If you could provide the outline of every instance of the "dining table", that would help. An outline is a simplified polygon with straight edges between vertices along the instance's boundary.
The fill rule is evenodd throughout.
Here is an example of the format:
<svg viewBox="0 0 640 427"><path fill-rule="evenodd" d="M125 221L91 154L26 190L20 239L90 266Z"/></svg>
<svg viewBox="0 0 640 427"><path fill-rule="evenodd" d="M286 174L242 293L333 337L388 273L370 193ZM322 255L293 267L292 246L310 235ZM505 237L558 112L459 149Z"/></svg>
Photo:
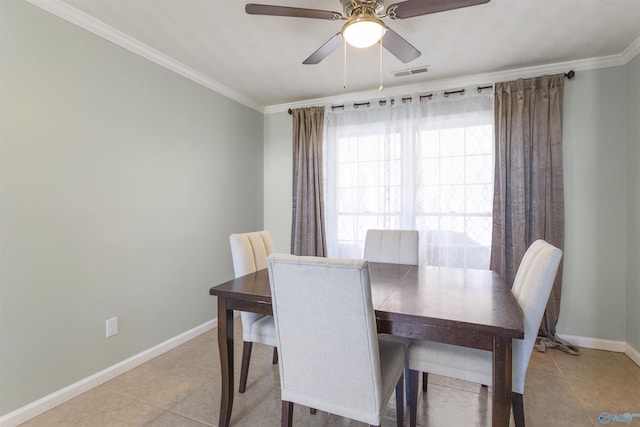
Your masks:
<svg viewBox="0 0 640 427"><path fill-rule="evenodd" d="M510 288L496 272L489 270L379 263L368 262L369 272L378 332L415 339L427 340L491 351L493 367L492 400L492 427L505 427L509 425L512 397L512 339L524 339L523 313ZM221 400L219 422L219 427L227 427L230 423L234 397L234 344L234 310L272 315L269 275L266 268L228 281L210 288L209 294L217 297L217 333L221 367Z"/></svg>

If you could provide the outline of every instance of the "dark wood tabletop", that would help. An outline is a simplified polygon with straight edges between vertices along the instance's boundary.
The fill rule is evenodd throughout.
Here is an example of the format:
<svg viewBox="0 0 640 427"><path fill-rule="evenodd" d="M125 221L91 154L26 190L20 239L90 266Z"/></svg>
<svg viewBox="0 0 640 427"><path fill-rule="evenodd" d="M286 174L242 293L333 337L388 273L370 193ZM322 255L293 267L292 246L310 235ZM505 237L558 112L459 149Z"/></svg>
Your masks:
<svg viewBox="0 0 640 427"><path fill-rule="evenodd" d="M494 370L492 420L493 426L508 426L511 408L511 340L524 338L523 314L510 289L494 271L376 263L369 263L373 303L376 313L378 332L413 338L424 339L493 351ZM222 397L219 426L228 426L231 415L233 399L233 339L233 310L272 314L268 270L261 270L210 288L209 294L218 297L218 341L221 358L222 374Z"/></svg>

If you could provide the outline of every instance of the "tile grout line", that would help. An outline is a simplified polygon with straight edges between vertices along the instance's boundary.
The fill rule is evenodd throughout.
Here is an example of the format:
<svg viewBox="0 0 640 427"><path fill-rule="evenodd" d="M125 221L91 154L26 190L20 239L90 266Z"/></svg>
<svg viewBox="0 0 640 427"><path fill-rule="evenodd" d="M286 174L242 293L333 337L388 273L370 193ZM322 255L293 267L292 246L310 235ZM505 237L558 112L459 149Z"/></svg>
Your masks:
<svg viewBox="0 0 640 427"><path fill-rule="evenodd" d="M578 403L582 412L589 421L591 425L595 427L602 426L603 424L599 422L596 423L596 420L589 416L585 403L579 396L576 392L576 388L572 381L569 378L563 371L560 366L556 361L556 359L552 357L552 359L557 368L560 373L563 380L567 386L571 393L573 397ZM621 364L613 355L612 352L604 350L593 350L596 351L601 351L607 354L608 359L609 358L622 367L623 371L628 371L626 367ZM577 357L582 356L582 352L581 354L574 356Z"/></svg>

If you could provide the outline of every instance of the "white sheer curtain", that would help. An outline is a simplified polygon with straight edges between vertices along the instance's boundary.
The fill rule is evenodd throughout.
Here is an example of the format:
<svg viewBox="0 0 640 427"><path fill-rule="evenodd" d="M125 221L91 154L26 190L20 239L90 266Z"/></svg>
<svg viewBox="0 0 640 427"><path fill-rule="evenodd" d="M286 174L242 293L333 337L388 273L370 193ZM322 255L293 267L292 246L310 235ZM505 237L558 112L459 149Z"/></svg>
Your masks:
<svg viewBox="0 0 640 427"><path fill-rule="evenodd" d="M325 117L326 221L328 257L362 257L366 231L371 228L388 229L416 229L420 231L420 264L488 268L491 242L493 179L493 97L489 90L480 92L475 88L465 88L464 93L436 93L429 99L392 103L389 98L383 106L376 104L341 110L327 110Z"/></svg>

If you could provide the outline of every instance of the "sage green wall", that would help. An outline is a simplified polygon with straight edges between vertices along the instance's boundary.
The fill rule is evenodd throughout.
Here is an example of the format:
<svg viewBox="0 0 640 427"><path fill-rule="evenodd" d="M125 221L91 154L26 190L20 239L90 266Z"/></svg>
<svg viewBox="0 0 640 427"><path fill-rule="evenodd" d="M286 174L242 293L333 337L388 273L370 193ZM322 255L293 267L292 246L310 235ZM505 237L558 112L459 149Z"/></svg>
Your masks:
<svg viewBox="0 0 640 427"><path fill-rule="evenodd" d="M626 189L627 127L626 66L577 72L574 80L565 83L563 152L564 156L565 198L565 243L563 293L558 331L565 334L625 342L626 319L625 314L626 285L627 199Z"/></svg>
<svg viewBox="0 0 640 427"><path fill-rule="evenodd" d="M638 156L627 156L627 66L577 72L574 80L566 82L564 116L564 165L566 217L566 235L563 296L558 332L563 334L618 341L629 340L636 349L640 349L636 341L638 332L638 279L632 281L635 286L627 286L627 188L626 162L637 162ZM291 123L286 113L265 114L265 152L273 153L265 164L265 228L271 229L275 239L286 240L290 235L290 204L283 204L283 185L290 185L291 170L268 165L289 165L291 153ZM640 120L637 110L638 67L636 59L630 67L635 69L635 80L628 83L636 92L635 128L636 150L639 151L637 124ZM633 223L635 258L629 258L637 269L639 233L638 222L629 217L629 224ZM636 165L636 183L631 186L638 206L638 174ZM633 297L635 302L625 302L629 297Z"/></svg>
<svg viewBox="0 0 640 427"><path fill-rule="evenodd" d="M228 237L232 231L260 229L263 223L263 115L144 59L22 0L1 0L0 5L0 293L0 416L23 406L216 317L215 299L207 294L210 286L233 276ZM120 333L105 339L105 320L118 315Z"/></svg>
<svg viewBox="0 0 640 427"><path fill-rule="evenodd" d="M640 55L628 64L627 85L629 100L629 108L628 112L629 122L629 152L627 157L628 165L628 200L629 206L627 222L628 232L628 278L627 299L627 341L636 351L640 352L640 163Z"/></svg>
<svg viewBox="0 0 640 427"><path fill-rule="evenodd" d="M287 112L265 114L264 127L264 170L265 174L264 191L265 204L264 211L264 223L265 229L269 230L274 241L274 249L279 252L290 253L292 206L292 196L291 192L292 184L292 118Z"/></svg>

